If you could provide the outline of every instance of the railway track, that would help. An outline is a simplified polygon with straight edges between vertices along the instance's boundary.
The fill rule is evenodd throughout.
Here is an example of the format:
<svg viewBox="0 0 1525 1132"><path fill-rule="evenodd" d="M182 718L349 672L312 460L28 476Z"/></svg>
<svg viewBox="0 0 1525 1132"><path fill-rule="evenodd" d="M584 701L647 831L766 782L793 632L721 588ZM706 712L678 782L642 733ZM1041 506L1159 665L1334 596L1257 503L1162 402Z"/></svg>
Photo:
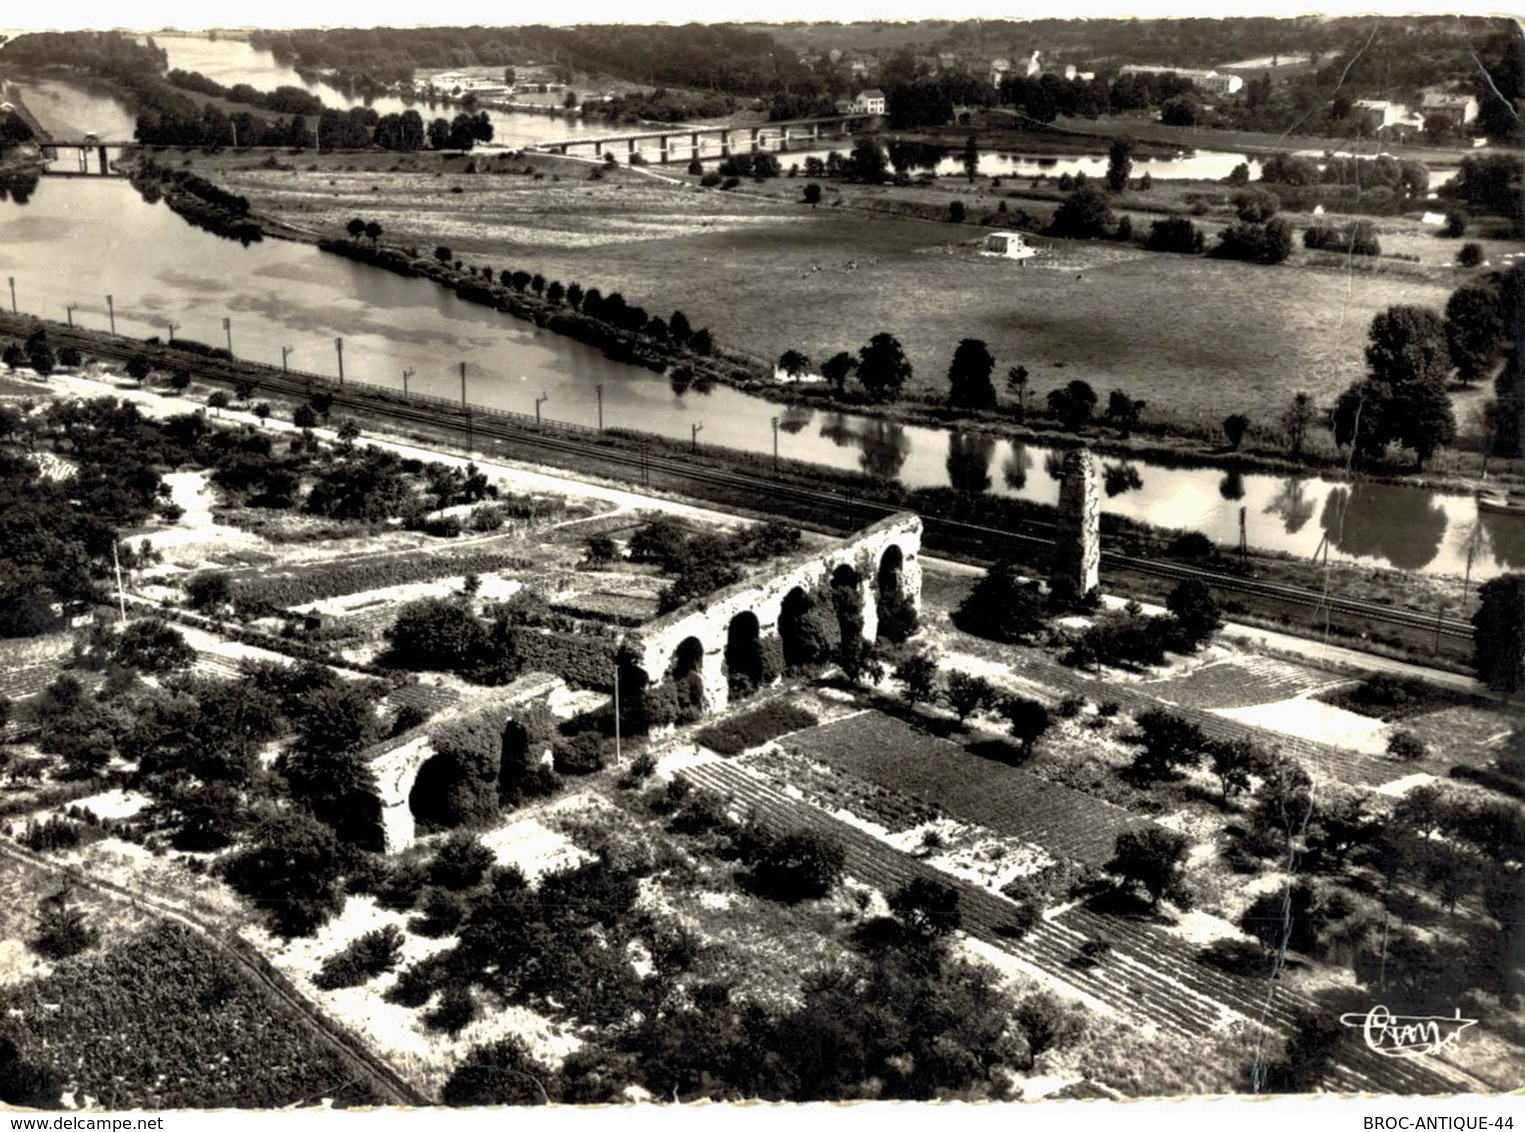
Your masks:
<svg viewBox="0 0 1525 1132"><path fill-rule="evenodd" d="M215 947L304 1022L353 1070L355 1080L368 1080L386 1104L414 1107L431 1107L437 1102L402 1078L393 1067L336 1024L264 960L247 942L224 930L212 926L180 906L153 895L85 874L82 870L56 862L9 842L0 841L0 855L66 878L111 899L130 901L134 906L191 929Z"/></svg>
<svg viewBox="0 0 1525 1132"><path fill-rule="evenodd" d="M700 466L678 458L621 446L625 441L606 433L601 441L568 434L569 427L548 423L538 428L516 422L511 415L478 408L466 413L450 403L424 404L387 398L317 375L292 373L254 363L220 361L124 339L101 342L104 336L47 323L50 340L122 362L139 352L207 381L230 384L253 379L265 391L304 399L317 387L333 395L335 405L403 423L464 434L472 447L507 457L529 458L579 469L592 462L633 473L627 478L645 483L654 473L678 484L697 485L747 497L753 510L767 511L769 502L808 507L813 517L824 513L840 531L853 530L904 508L781 479ZM1471 623L1288 585L1235 576L1182 563L1103 550L1101 560L1104 570L1175 581L1197 579L1216 591L1356 622L1396 626L1458 641L1471 640ZM1032 556L1053 547L1052 528L1032 523L1029 532L1006 530L933 515L923 515L926 546L939 552L954 551L986 565L1005 556ZM15 333L26 329L29 319L0 314L0 325ZM483 442L513 447L508 451L483 446Z"/></svg>

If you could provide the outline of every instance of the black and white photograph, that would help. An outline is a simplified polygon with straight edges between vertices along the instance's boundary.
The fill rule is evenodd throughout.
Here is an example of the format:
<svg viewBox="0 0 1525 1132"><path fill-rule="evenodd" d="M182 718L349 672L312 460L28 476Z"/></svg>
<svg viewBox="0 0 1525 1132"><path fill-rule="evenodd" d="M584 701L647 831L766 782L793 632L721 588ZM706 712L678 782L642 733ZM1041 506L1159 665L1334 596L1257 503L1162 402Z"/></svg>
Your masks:
<svg viewBox="0 0 1525 1132"><path fill-rule="evenodd" d="M1467 1129L1525 1129L1525 27L1513 16L1445 11L969 8L645 1L624 6L90 3L20 2L0 14L0 1094L12 1128L109 1128L82 1118L236 1111L266 1126L350 1109L497 1127L520 1105L648 1124L705 1102L807 1105L825 1129L868 1111L819 1102L982 1102L981 1119L1120 1127L1154 1098L1225 1098L1170 1119L1212 1129L1312 1097L1354 1130L1365 1112L1482 1113Z"/></svg>

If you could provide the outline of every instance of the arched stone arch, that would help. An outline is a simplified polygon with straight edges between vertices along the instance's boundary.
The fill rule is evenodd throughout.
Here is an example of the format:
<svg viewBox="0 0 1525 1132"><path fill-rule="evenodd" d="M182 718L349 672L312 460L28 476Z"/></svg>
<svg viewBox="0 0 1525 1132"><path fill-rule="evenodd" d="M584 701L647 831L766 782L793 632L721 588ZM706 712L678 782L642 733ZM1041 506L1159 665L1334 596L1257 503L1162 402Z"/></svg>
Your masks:
<svg viewBox="0 0 1525 1132"><path fill-rule="evenodd" d="M806 668L826 662L836 649L841 634L832 604L827 598L797 585L783 599L779 619L779 631L784 665L789 669Z"/></svg>
<svg viewBox="0 0 1525 1132"><path fill-rule="evenodd" d="M906 579L906 561L904 553L898 544L890 543L880 556L875 581L877 622L875 636L897 642L903 641L915 631L918 618L917 608L913 597L909 594Z"/></svg>
<svg viewBox="0 0 1525 1132"><path fill-rule="evenodd" d="M730 700L735 701L750 694L766 682L762 647L760 622L756 614L749 609L735 615L728 624L724 659Z"/></svg>
<svg viewBox="0 0 1525 1132"><path fill-rule="evenodd" d="M527 781L534 772L539 760L531 750L529 733L521 724L509 718L503 725L497 789L500 804L516 805L524 793Z"/></svg>
<svg viewBox="0 0 1525 1132"><path fill-rule="evenodd" d="M689 636L678 644L667 672L667 678L675 689L678 717L678 722L691 722L702 717L707 707L707 701L704 677L705 648L703 642L696 636Z"/></svg>

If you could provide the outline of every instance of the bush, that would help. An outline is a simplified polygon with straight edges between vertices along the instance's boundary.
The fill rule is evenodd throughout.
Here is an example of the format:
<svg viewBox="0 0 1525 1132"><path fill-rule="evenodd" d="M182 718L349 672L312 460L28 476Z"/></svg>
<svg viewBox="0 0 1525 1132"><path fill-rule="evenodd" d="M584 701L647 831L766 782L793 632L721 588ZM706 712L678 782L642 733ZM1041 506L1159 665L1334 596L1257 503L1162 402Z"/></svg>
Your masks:
<svg viewBox="0 0 1525 1132"><path fill-rule="evenodd" d="M1417 761L1426 757L1428 753L1428 746L1413 732L1401 730L1392 733L1386 748L1388 755L1403 761Z"/></svg>
<svg viewBox="0 0 1525 1132"><path fill-rule="evenodd" d="M189 666L196 660L195 650L186 642L182 634L158 617L133 621L121 634L114 651L114 658L119 664L146 673L162 674Z"/></svg>
<svg viewBox="0 0 1525 1132"><path fill-rule="evenodd" d="M595 731L584 731L568 737L558 738L553 745L554 768L559 774L574 775L593 774L605 766L605 755L609 745L605 739Z"/></svg>
<svg viewBox="0 0 1525 1132"><path fill-rule="evenodd" d="M1459 266L1466 268L1473 268L1482 264L1484 257L1482 246L1473 242L1469 242L1462 245L1457 254L1456 261Z"/></svg>
<svg viewBox="0 0 1525 1132"><path fill-rule="evenodd" d="M427 871L428 883L451 890L462 890L476 885L495 862L495 854L480 842L476 836L464 831L454 831L441 843Z"/></svg>
<svg viewBox="0 0 1525 1132"><path fill-rule="evenodd" d="M718 173L714 172L708 172L703 175L700 180L700 185L707 188L712 188L721 185L722 179Z"/></svg>
<svg viewBox="0 0 1525 1132"><path fill-rule="evenodd" d="M394 969L400 959L404 940L403 933L394 925L388 925L355 938L342 950L326 959L313 979L314 985L321 989L334 989L361 985L378 975Z"/></svg>

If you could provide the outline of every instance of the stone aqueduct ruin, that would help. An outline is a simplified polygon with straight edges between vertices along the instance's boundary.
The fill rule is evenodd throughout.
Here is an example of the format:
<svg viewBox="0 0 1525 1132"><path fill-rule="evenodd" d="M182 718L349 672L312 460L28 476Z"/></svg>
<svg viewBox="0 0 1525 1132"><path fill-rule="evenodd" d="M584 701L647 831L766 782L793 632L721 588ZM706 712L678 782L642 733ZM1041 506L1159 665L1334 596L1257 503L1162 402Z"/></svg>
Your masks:
<svg viewBox="0 0 1525 1132"><path fill-rule="evenodd" d="M871 643L895 620L920 612L922 520L914 514L898 514L876 523L828 548L801 552L768 563L741 582L698 599L628 634L621 649L618 679L622 696L642 695L648 689L682 685L692 718L722 711L731 703L731 686L755 688L778 680L784 667L811 646L806 625L811 616L833 623L837 633L855 632ZM430 822L431 788L444 756L435 751L429 735L450 718L488 715L495 730L501 730L504 755L540 757L522 721L544 708L566 687L559 677L536 672L443 714L424 727L372 749L368 760L377 782L377 794L362 803L382 830L387 851L403 849L414 840L419 821Z"/></svg>

